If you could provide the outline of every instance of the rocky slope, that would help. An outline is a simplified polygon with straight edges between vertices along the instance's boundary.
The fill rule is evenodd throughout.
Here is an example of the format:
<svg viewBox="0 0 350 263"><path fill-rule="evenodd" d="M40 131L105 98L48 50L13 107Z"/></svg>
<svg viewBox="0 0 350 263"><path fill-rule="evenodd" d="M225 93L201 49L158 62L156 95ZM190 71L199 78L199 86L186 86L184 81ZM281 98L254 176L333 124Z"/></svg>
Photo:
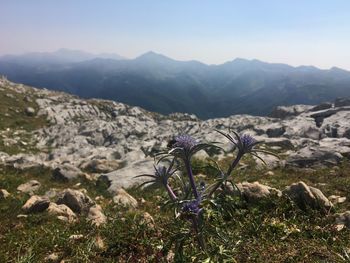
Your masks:
<svg viewBox="0 0 350 263"><path fill-rule="evenodd" d="M151 171L154 163L154 154L165 148L168 142L176 134L187 133L203 141L223 143L224 151L213 153L199 152L197 158L205 158L211 156L215 158L223 158L230 153L231 146L213 129L218 129L227 132L230 128L241 133L248 133L265 142L264 147L279 153L281 159L269 156L262 156L270 167L283 166L311 167L329 165L336 165L344 158L350 158L350 99L339 99L332 103L326 103L316 106L299 105L288 107L277 107L270 117L260 117L245 115L236 115L226 118L211 119L204 121L200 120L193 115L181 114L173 114L166 116L146 111L140 108L105 100L84 100L68 94L33 88L10 82L4 78L0 78L0 93L15 104L7 112L2 112L0 131L3 148L0 157L1 162L21 168L36 166L46 166L55 169L57 178L69 180L87 171L97 177L107 179L111 190L121 187L128 187L139 183L133 176ZM11 117L12 112L30 118L34 124L39 119L45 120L44 124L25 131L18 127L7 127L5 119ZM20 148L19 152L14 154L7 150L11 146ZM18 109L15 105L20 100L27 107Z"/></svg>

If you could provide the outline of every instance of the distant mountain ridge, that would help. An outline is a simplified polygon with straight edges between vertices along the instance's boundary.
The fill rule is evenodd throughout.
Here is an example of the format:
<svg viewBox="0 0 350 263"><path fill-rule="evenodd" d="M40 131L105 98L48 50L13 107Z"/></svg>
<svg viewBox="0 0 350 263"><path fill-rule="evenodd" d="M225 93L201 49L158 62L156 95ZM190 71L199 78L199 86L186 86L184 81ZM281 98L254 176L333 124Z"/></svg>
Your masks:
<svg viewBox="0 0 350 263"><path fill-rule="evenodd" d="M87 98L91 97L115 100L165 114L173 112L182 112L193 113L204 119L229 116L235 114L267 115L275 107L279 105L308 104L312 105L325 101L332 101L337 97L345 97L350 96L350 72L335 67L328 70L322 70L312 66L293 67L285 64L268 63L257 60L249 60L238 58L220 65L207 65L198 61L178 61L154 52L148 52L134 59L124 59L118 55L103 54L95 55L79 51L73 51L63 49L53 53L33 53L20 56L6 56L0 57L0 74L6 75L10 80L33 86L68 92Z"/></svg>

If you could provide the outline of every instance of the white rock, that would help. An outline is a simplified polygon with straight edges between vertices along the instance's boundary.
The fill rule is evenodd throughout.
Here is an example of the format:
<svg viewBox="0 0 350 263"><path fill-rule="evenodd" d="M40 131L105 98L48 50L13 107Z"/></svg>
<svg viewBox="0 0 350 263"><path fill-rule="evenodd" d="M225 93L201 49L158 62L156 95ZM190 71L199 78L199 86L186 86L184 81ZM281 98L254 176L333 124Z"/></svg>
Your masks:
<svg viewBox="0 0 350 263"><path fill-rule="evenodd" d="M90 207L94 205L94 203L91 198L86 195L78 190L66 189L60 193L58 197L57 204L64 204L70 208L73 212L78 213L86 213L88 212Z"/></svg>
<svg viewBox="0 0 350 263"><path fill-rule="evenodd" d="M8 198L10 195L10 194L7 190L3 189L0 189L0 200Z"/></svg>
<svg viewBox="0 0 350 263"><path fill-rule="evenodd" d="M73 222L76 218L76 214L67 206L63 204L58 205L55 203L50 203L50 204L47 210L49 214L59 216L60 216L61 221L64 216L68 222Z"/></svg>
<svg viewBox="0 0 350 263"><path fill-rule="evenodd" d="M94 225L99 226L106 223L107 221L107 219L105 215L103 214L102 209L100 205L95 205L89 208L88 218Z"/></svg>
<svg viewBox="0 0 350 263"><path fill-rule="evenodd" d="M113 198L113 202L119 205L126 207L136 208L138 205L138 204L137 200L125 191L124 189L120 188L115 191L115 195L116 194Z"/></svg>
<svg viewBox="0 0 350 263"><path fill-rule="evenodd" d="M50 201L47 197L45 197L34 195L35 196L31 196L23 206L22 209L27 213L31 213L42 212L44 211L49 207Z"/></svg>
<svg viewBox="0 0 350 263"><path fill-rule="evenodd" d="M310 207L316 209L324 209L328 210L332 208L333 204L329 201L319 189L306 185L304 182L300 181L289 186L282 192L287 195L297 203L301 208L305 209L306 207Z"/></svg>
<svg viewBox="0 0 350 263"><path fill-rule="evenodd" d="M32 180L28 182L20 185L17 188L18 191L25 193L32 194L38 190L41 186L41 183L36 180Z"/></svg>

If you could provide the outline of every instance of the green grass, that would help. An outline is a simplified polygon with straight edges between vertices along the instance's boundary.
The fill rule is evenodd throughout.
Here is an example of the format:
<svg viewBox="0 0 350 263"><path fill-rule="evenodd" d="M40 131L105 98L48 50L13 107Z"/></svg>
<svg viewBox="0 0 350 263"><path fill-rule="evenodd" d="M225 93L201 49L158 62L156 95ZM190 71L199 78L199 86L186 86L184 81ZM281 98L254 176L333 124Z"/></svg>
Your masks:
<svg viewBox="0 0 350 263"><path fill-rule="evenodd" d="M93 182L82 180L66 183L59 183L51 180L51 171L43 168L37 168L21 171L11 168L1 167L0 172L0 188L5 188L13 195L0 203L0 262L43 262L46 256L54 252L58 253L62 259L72 262L166 262L166 255L169 250L175 252L175 242L187 234L186 222L179 219L174 221L171 209L160 209L159 207L165 199L164 191L151 189L147 190L129 189L130 193L139 200L143 198L147 201L134 211L114 206L108 192L103 188L97 188ZM177 262L209 262L209 258L214 262L346 262L346 252L350 247L350 230L335 231L333 227L334 216L315 211L302 211L286 198L274 198L254 205L250 205L241 200L228 198L217 201L222 205L222 214L207 204L205 236L207 244L207 252L199 251L192 234L184 241L182 254L177 254ZM107 224L99 228L93 226L82 216L77 224L66 224L44 213L30 215L26 218L17 218L17 214L22 214L21 207L28 198L27 195L16 193L16 186L31 179L35 179L43 183L39 195L51 188L63 189L68 187L75 188L74 184L81 182L80 188L85 188L92 198L102 195L106 198L99 201L109 219ZM253 168L235 174L235 181L258 181L281 189L286 185L301 180L322 190L326 195L337 194L350 198L347 188L350 182L350 166L345 162L335 173L328 169L311 172L288 170L274 170L275 176L264 177L264 172ZM208 174L208 182L213 180L213 173L200 161L196 161L194 171ZM149 212L155 218L155 227L151 228L142 222L142 212ZM348 202L335 207L336 213L349 208ZM80 240L73 241L68 238L74 234L81 234L85 236ZM103 248L96 246L96 237L102 238L104 244Z"/></svg>
<svg viewBox="0 0 350 263"><path fill-rule="evenodd" d="M266 170L257 168L249 156L242 161L249 167L234 171L232 178L233 182L256 181L283 190L286 186L301 180L320 189L326 196L337 195L348 197L344 204L336 205L334 210L329 214L311 210L303 211L287 198L272 198L253 205L237 198L227 197L218 198L216 208L208 203L204 204L206 222L204 232L207 250L202 252L196 244L193 233L189 232L190 227L189 222L181 219L174 219L174 214L170 207L163 209L162 205L166 199L166 192L155 189L131 189L127 191L139 200L146 199L135 211L115 206L111 200L111 196L104 187L81 178L68 183L55 182L51 178L52 171L47 168L39 167L23 170L0 166L0 189L7 189L11 194L10 198L0 201L0 262L45 262L45 258L52 253L57 253L60 259L71 262L167 262L166 256L176 251L175 262L349 262L350 246L350 232L347 228L339 232L334 229L334 213L349 210L350 190L350 165L347 160L337 167L313 170L291 169L274 169L274 175L265 176ZM42 185L37 194L41 195L51 188L55 188L58 192L64 188L86 189L91 198L101 197L98 202L108 218L108 223L98 228L90 224L84 216L79 216L77 223L67 224L45 213L33 214L25 218L18 218L18 214L23 214L21 208L29 196L16 191L17 186L33 179L38 180ZM45 116L37 117L27 116L24 111L27 106L38 110L33 94L20 94L5 87L5 91L0 89L0 150L12 154L23 152L36 152L35 144L32 140L32 131L48 125ZM205 174L206 178L199 179L209 184L215 181L215 170L207 165L206 161L194 160L193 170L195 174ZM142 215L146 211L155 219L155 226L151 227L144 222ZM24 142L6 146L2 135ZM95 102L101 111L110 112L113 105L106 106ZM83 234L83 239L73 240L69 236ZM228 166L229 158L219 162L224 168ZM103 240L104 246L97 246L96 239ZM32 102L24 101L27 95ZM281 148L280 153L289 148ZM16 134L12 131L23 130ZM182 243L182 249L176 246Z"/></svg>
<svg viewBox="0 0 350 263"><path fill-rule="evenodd" d="M15 154L23 152L37 152L34 140L33 142L31 132L48 125L46 120L46 116L28 116L25 112L25 110L28 106L34 108L36 112L39 110L38 106L35 102L36 98L34 94L27 91L27 93L18 93L11 89L5 86L4 90L0 89L0 150L9 154ZM5 136L11 139L15 139L18 143L10 144L6 143ZM29 101L24 100L27 97ZM17 133L13 132L17 130Z"/></svg>

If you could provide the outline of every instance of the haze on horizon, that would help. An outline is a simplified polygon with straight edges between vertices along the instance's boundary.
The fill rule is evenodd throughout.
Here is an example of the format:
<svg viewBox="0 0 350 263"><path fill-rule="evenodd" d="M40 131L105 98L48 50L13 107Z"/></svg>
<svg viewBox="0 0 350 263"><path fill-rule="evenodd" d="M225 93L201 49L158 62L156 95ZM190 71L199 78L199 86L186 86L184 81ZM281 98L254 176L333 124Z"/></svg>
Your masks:
<svg viewBox="0 0 350 263"><path fill-rule="evenodd" d="M94 53L116 53L129 59L151 50L179 60L198 60L208 64L219 64L238 57L288 64L295 66L304 65L312 65L322 68L329 68L335 66L350 70L350 17L348 13L350 9L350 2L346 0L305 0L282 1L277 0L253 1L231 1L227 0L215 1L206 0L202 1L189 0L169 1L159 0L147 1L143 0L115 1L70 0L51 1L39 0L33 1L1 0L0 33L0 55L52 51L62 48L76 49Z"/></svg>

